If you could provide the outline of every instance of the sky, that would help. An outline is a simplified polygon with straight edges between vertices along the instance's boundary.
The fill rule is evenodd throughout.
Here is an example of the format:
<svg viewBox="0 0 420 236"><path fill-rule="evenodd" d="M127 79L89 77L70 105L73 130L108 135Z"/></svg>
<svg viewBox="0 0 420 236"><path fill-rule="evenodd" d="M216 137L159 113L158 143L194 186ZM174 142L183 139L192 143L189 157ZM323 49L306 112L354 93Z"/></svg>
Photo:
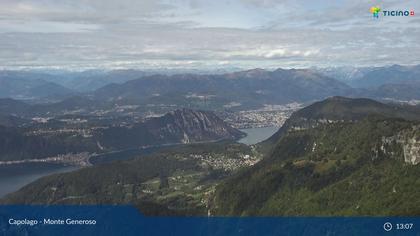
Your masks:
<svg viewBox="0 0 420 236"><path fill-rule="evenodd" d="M212 69L229 68L292 68L350 66L377 66L397 64L407 65L420 64L420 0L396 0L382 1L360 0L294 0L117 0L0 0L0 69L42 68L70 69L115 68L155 69L164 68ZM373 18L369 10L373 6L378 6L383 10L414 10L416 15L407 17L385 17Z"/></svg>

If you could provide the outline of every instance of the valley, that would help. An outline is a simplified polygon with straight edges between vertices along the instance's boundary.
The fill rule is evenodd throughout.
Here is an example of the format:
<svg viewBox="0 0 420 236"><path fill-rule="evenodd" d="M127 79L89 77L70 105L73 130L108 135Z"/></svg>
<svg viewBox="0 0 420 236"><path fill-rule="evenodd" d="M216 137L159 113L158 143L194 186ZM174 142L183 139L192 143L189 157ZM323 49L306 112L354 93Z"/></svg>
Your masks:
<svg viewBox="0 0 420 236"><path fill-rule="evenodd" d="M245 216L262 215L289 215L293 216L310 215L394 215L417 214L416 201L406 201L401 206L395 199L417 198L416 187L420 155L419 132L420 110L396 105L380 103L369 99L355 99L340 97L332 97L295 111L269 139L271 132L263 138L243 144L231 140L172 146L142 155L132 153L130 158L118 160L118 153L113 161L105 162L73 172L44 177L3 198L0 202L7 204L133 204L143 213L149 215L241 215ZM355 185L351 199L343 195L348 185ZM379 204L391 204L385 212ZM367 180L361 176L369 176ZM380 196L374 192L382 192ZM327 209L324 204L330 204Z"/></svg>
<svg viewBox="0 0 420 236"><path fill-rule="evenodd" d="M419 17L420 1L327 1L237 0L214 1L196 0L65 0L0 0L0 235L201 235L205 236L282 235L420 235L420 21Z"/></svg>
<svg viewBox="0 0 420 236"><path fill-rule="evenodd" d="M420 110L410 102L403 102L404 99L417 99L416 95L407 92L405 84L398 87L403 90L392 89L393 96L382 97L377 87L354 88L350 82L335 80L323 74L331 75L339 72L304 69L281 69L270 71L257 69L223 74L148 75L139 73L139 78L132 77L88 91L82 91L60 98L17 100L18 96L0 99L0 167L6 173L0 182L3 191L0 204L131 204L147 215L251 216L358 215L385 215L417 214L416 200L398 207L396 199L414 198L418 195L405 185L416 186L417 170L420 161L418 128L420 119ZM363 186L352 189L355 200L346 199L346 203L336 197L347 199L342 194L347 185ZM357 81L367 76L380 69L361 70ZM403 74L415 84L415 72ZM377 204L391 204L389 210L384 212ZM388 81L396 82L392 76L379 86L389 86ZM379 181L371 176L381 178L381 187L373 187ZM385 71L394 70L401 74L401 68L386 68ZM371 97L373 93L378 100L352 97ZM374 192L379 192L387 198L382 199Z"/></svg>
<svg viewBox="0 0 420 236"><path fill-rule="evenodd" d="M133 158L146 153L150 154L159 150L183 144L192 143L215 142L222 140L237 139L246 135L240 131L229 126L213 114L209 112L198 112L184 109L174 111L160 117L151 118L140 122L135 122L130 125L126 123L117 126L108 120L103 122L95 117L92 119L86 118L54 118L44 119L39 117L33 118L31 123L24 124L20 127L3 127L0 134L3 147L0 156L0 167L10 173L21 166L32 166L36 169L36 165L43 164L51 167L27 177L23 174L15 176L15 180L9 176L2 176L5 194L8 188L16 190L11 183L16 182L16 186L22 186L42 176L67 170L63 166L76 168L82 168L114 161ZM118 138L118 143L112 138Z"/></svg>

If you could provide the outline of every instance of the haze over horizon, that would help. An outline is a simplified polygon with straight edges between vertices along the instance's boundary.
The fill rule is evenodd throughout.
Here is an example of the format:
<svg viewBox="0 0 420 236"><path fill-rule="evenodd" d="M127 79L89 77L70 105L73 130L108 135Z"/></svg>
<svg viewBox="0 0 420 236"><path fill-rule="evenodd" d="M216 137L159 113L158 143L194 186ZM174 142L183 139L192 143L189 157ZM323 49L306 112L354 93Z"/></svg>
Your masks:
<svg viewBox="0 0 420 236"><path fill-rule="evenodd" d="M419 11L420 1L383 1L379 3L367 0L353 1L319 1L231 0L210 2L202 0L147 0L141 1L123 0L119 1L79 0L69 1L1 0L0 5L0 68L7 69L59 68L63 69L122 68L144 69L179 68L207 70L225 68L295 68L341 66L376 66L396 64L407 65L420 64L419 52L420 22L418 15L411 17L381 17L375 20L369 11L370 6L378 5L383 9L407 9Z"/></svg>

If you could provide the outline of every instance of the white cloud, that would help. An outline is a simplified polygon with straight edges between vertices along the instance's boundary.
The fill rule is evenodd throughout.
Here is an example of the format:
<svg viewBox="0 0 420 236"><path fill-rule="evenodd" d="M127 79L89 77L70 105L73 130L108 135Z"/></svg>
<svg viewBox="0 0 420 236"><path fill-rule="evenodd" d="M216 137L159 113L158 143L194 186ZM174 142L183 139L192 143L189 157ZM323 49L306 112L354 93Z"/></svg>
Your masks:
<svg viewBox="0 0 420 236"><path fill-rule="evenodd" d="M367 0L353 1L327 1L225 0L215 1L193 0L119 0L65 0L61 1L47 0L0 0L0 63L4 66L94 66L138 66L163 67L167 66L206 67L240 66L253 67L292 66L301 67L305 66L342 65L411 64L420 63L419 53L420 23L417 18L382 18L378 20L373 19L369 12L371 2ZM395 7L420 8L420 1L413 2L382 1L382 7Z"/></svg>

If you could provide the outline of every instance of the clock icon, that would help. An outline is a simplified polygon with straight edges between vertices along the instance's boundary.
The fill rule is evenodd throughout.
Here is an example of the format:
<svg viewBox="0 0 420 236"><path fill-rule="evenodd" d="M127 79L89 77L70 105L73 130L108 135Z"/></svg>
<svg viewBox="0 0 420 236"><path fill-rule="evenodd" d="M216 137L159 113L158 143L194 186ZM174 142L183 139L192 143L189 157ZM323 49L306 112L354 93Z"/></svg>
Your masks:
<svg viewBox="0 0 420 236"><path fill-rule="evenodd" d="M392 225L390 222L386 222L383 226L384 230L387 231L391 231L393 226Z"/></svg>

